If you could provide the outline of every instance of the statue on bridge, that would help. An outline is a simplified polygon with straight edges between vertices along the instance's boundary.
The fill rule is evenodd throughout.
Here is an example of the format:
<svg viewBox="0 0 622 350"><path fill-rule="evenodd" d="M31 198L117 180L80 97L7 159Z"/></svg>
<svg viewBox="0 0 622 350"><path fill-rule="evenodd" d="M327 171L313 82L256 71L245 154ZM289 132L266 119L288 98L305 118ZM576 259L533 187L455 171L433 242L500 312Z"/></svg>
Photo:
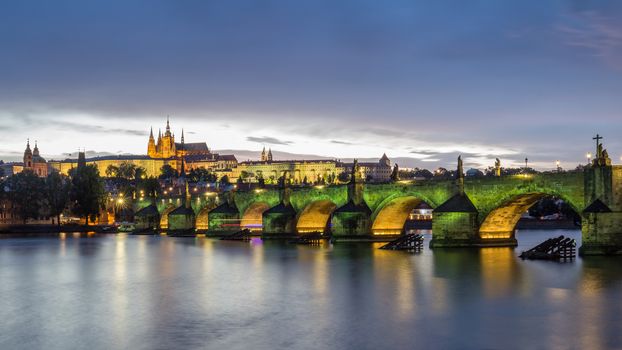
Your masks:
<svg viewBox="0 0 622 350"><path fill-rule="evenodd" d="M499 158L496 158L495 163L495 175L496 177L500 177L501 175L501 162Z"/></svg>
<svg viewBox="0 0 622 350"><path fill-rule="evenodd" d="M461 156L461 154L458 158L458 162L456 178L462 178L464 177L463 162Z"/></svg>
<svg viewBox="0 0 622 350"><path fill-rule="evenodd" d="M459 193L464 194L464 175L463 162L460 154L458 158L458 163L456 173L456 184L458 188Z"/></svg>
<svg viewBox="0 0 622 350"><path fill-rule="evenodd" d="M609 158L607 150L603 148L603 144L599 141L604 138L598 134L592 139L596 140L596 156L594 160L593 161L593 166L607 166L611 165L611 159Z"/></svg>

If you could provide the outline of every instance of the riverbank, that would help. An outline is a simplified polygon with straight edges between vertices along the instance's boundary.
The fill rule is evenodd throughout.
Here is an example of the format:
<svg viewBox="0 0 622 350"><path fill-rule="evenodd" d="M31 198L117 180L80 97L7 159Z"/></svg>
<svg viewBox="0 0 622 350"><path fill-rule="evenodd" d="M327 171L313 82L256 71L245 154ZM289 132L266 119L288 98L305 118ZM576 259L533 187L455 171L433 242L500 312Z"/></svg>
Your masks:
<svg viewBox="0 0 622 350"><path fill-rule="evenodd" d="M4 224L0 226L0 234L17 234L26 233L30 234L45 233L54 233L65 232L69 233L76 232L86 232L109 233L116 233L116 229L114 226L104 225L91 225L87 226L83 225L65 225L41 224L10 224L8 225Z"/></svg>

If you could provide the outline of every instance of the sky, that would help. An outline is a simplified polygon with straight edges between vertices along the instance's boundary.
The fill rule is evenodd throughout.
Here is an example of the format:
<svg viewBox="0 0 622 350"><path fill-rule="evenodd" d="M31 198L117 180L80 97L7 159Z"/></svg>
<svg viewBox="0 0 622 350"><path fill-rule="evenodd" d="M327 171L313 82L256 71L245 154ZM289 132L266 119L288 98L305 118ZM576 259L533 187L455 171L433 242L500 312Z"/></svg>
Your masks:
<svg viewBox="0 0 622 350"><path fill-rule="evenodd" d="M83 148L96 154L145 153L149 128L164 128L167 114L178 137L184 127L187 142L206 142L214 150L259 150L265 146L283 152L340 158L379 158L385 151L390 158L410 159L407 165L430 168L455 166L456 157L462 153L466 167L491 167L498 156L505 167L523 164L526 156L533 167L550 170L559 159L563 167L573 168L595 149L593 138L599 132L615 164L622 161L622 1L593 0L509 1L317 0L229 0L121 0L96 1L73 0L7 0L0 3L0 160L20 159L27 139L37 140L43 157L59 158Z"/></svg>

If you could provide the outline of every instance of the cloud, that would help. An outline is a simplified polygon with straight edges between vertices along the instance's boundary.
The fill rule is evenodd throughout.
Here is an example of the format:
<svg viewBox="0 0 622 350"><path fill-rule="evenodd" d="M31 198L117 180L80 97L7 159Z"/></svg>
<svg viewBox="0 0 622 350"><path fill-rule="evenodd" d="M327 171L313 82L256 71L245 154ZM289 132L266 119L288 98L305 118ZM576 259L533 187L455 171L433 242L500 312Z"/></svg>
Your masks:
<svg viewBox="0 0 622 350"><path fill-rule="evenodd" d="M267 136L261 137L254 137L250 136L246 138L247 140L248 141L265 144L280 145L289 145L294 143L292 141L280 140L276 138Z"/></svg>
<svg viewBox="0 0 622 350"><path fill-rule="evenodd" d="M130 135L133 136L147 136L147 132L139 130L116 128L112 128L100 125L96 125L76 123L69 122L63 121L54 121L53 123L57 126L65 129L69 129L81 132L109 133Z"/></svg>
<svg viewBox="0 0 622 350"><path fill-rule="evenodd" d="M617 70L622 70L622 24L619 19L612 16L605 15L593 10L584 10L586 11L576 12L571 15L564 17L564 21L556 26L557 31L563 36L565 44L570 46L582 48L589 52L594 56L601 58L605 63Z"/></svg>
<svg viewBox="0 0 622 350"><path fill-rule="evenodd" d="M354 145L354 143L344 141L334 140L329 141L334 144L347 145Z"/></svg>

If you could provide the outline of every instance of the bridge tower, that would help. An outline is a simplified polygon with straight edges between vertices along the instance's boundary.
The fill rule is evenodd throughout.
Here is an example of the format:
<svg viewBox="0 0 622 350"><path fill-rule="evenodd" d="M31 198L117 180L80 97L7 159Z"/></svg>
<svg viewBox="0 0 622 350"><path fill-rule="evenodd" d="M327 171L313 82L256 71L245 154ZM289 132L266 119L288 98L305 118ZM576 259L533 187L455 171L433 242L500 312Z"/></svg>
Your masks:
<svg viewBox="0 0 622 350"><path fill-rule="evenodd" d="M607 152L600 141L602 137L596 134L596 156L590 165L584 169L584 182L586 207L582 214L582 245L579 251L580 255L599 255L622 254L622 166L613 166Z"/></svg>
<svg viewBox="0 0 622 350"><path fill-rule="evenodd" d="M277 236L292 235L296 230L296 211L292 206L290 200L291 193L290 180L286 174L279 179L279 204L263 212L262 216L263 230L263 236Z"/></svg>

